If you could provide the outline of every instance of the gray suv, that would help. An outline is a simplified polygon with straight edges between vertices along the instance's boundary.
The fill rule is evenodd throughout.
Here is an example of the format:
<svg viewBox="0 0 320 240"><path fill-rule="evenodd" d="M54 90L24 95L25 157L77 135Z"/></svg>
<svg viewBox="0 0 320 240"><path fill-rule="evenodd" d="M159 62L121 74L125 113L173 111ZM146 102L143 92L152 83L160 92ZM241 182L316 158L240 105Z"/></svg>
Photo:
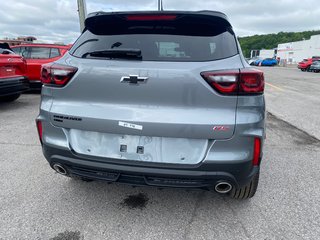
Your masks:
<svg viewBox="0 0 320 240"><path fill-rule="evenodd" d="M54 63L43 65L41 75L43 86L40 113L36 121L43 152L51 167L62 175L90 180L95 179L138 185L165 187L198 188L213 190L219 193L228 193L232 198L244 199L252 197L255 193L258 185L260 164L265 133L265 119L264 78L263 73L250 67L243 57L237 39L227 18L223 13L208 11L191 12L171 11L160 12L123 12L111 13L99 12L90 14L85 21L86 28L67 54Z"/></svg>

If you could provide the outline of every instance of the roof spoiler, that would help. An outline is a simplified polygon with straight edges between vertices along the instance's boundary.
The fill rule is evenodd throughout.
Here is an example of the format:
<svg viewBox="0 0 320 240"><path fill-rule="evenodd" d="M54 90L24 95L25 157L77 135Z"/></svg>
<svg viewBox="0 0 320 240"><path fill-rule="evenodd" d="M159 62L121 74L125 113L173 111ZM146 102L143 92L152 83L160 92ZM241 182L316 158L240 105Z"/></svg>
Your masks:
<svg viewBox="0 0 320 240"><path fill-rule="evenodd" d="M156 21L166 25L172 25L177 24L186 26L186 31L200 32L196 29L192 29L192 26L196 24L207 25L207 28L223 27L232 30L231 24L230 24L226 15L220 12L208 11L138 11L133 12L97 12L89 14L85 21L85 27L84 31L88 30L93 33L99 35L104 35L121 34L124 30L141 23L145 26L153 26Z"/></svg>

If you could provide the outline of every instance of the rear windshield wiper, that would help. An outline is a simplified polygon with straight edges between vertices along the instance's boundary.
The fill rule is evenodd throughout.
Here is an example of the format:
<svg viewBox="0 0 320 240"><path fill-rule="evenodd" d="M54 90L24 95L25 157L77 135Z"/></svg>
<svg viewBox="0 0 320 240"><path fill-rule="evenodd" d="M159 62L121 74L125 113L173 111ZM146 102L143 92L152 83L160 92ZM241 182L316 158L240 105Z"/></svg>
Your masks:
<svg viewBox="0 0 320 240"><path fill-rule="evenodd" d="M126 49L122 48L124 49L110 49L102 50L98 51L88 52L82 55L82 58L87 58L88 56L93 57L101 58L118 59L135 59L142 60L142 56L141 51L140 49Z"/></svg>

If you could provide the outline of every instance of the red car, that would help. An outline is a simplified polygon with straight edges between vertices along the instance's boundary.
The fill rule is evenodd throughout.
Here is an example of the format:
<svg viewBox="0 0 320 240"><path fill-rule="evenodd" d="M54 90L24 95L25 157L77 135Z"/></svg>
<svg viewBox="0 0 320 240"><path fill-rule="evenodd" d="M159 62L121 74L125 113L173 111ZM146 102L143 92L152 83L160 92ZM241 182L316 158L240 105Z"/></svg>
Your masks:
<svg viewBox="0 0 320 240"><path fill-rule="evenodd" d="M27 65L27 76L29 80L31 88L36 89L40 89L42 85L40 80L40 76L41 66L44 64L52 62L57 60L61 57L67 52L71 45L42 44L32 44L24 44L11 47L14 52L22 56L26 59Z"/></svg>
<svg viewBox="0 0 320 240"><path fill-rule="evenodd" d="M21 56L16 54L10 49L8 44L0 43L0 101L13 101L17 99L21 93L29 89L29 85L28 81L26 77L26 61Z"/></svg>
<svg viewBox="0 0 320 240"><path fill-rule="evenodd" d="M312 58L304 59L304 60L298 63L298 69L300 69L302 71L308 71L310 70L310 66L312 65L314 61L319 61L320 59L320 57L314 57Z"/></svg>

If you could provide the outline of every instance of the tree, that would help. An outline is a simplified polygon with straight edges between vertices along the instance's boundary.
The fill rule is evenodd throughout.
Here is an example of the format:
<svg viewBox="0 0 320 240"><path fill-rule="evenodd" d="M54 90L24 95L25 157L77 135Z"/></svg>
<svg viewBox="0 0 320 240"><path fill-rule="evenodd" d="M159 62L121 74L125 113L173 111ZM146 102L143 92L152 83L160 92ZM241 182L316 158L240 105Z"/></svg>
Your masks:
<svg viewBox="0 0 320 240"><path fill-rule="evenodd" d="M310 39L311 36L314 35L320 34L320 30L315 31L293 32L280 32L276 34L257 35L242 37L238 37L243 52L245 57L250 57L250 54L251 50L271 49L276 48L277 48L278 44L290 42L300 41L304 39Z"/></svg>

